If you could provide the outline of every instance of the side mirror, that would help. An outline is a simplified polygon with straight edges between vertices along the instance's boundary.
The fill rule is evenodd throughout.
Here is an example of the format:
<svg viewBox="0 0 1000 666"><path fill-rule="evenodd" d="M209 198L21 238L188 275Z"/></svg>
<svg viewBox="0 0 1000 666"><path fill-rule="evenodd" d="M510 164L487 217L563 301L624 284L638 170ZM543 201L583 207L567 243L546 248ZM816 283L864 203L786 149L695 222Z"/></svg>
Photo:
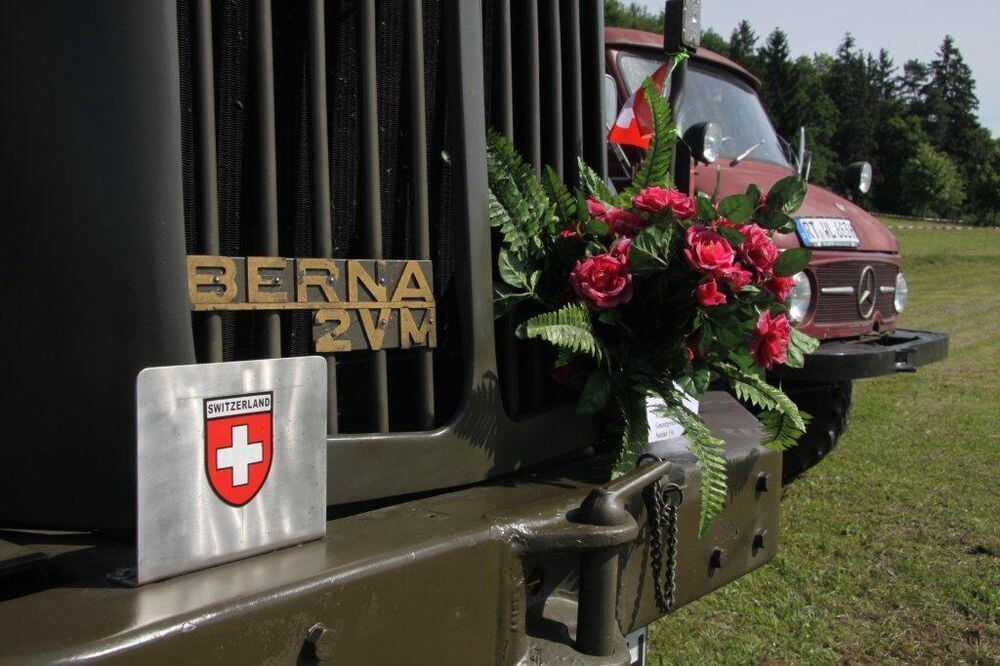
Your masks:
<svg viewBox="0 0 1000 666"><path fill-rule="evenodd" d="M608 74L604 74L603 79L602 96L603 114L605 127L605 131L609 131L614 125L617 119L618 113L618 105L617 86L613 77Z"/></svg>
<svg viewBox="0 0 1000 666"><path fill-rule="evenodd" d="M854 162L847 167L846 176L848 186L856 189L862 194L866 194L871 190L873 173L870 163L866 162Z"/></svg>
<svg viewBox="0 0 1000 666"><path fill-rule="evenodd" d="M708 121L694 124L684 132L683 141L689 148L694 159L708 164L715 162L721 154L722 136L721 128L714 122Z"/></svg>

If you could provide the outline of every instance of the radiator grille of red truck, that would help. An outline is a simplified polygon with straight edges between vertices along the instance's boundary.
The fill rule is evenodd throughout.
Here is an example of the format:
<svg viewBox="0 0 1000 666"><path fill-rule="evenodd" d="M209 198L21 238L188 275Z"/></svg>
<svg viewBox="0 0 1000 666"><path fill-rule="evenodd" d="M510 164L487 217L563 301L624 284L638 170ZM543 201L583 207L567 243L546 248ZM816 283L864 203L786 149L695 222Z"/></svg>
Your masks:
<svg viewBox="0 0 1000 666"><path fill-rule="evenodd" d="M894 292L889 290L895 288L898 269L896 265L884 262L847 261L820 265L815 270L816 282L820 290L817 300L814 322L820 324L858 322L863 320L859 307L858 291L863 270L870 265L874 271L876 299L871 317L878 313L882 322L894 320L897 315L894 308ZM823 293L823 289L842 289L846 293Z"/></svg>

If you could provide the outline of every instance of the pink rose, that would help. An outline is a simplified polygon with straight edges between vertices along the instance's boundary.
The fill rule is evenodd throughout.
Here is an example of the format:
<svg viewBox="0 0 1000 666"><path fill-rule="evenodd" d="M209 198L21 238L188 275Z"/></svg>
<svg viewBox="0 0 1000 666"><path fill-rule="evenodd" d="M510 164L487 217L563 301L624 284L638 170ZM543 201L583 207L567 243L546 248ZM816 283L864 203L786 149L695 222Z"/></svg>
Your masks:
<svg viewBox="0 0 1000 666"><path fill-rule="evenodd" d="M603 203L593 197L588 197L587 202L588 212L591 217L600 219L608 209Z"/></svg>
<svg viewBox="0 0 1000 666"><path fill-rule="evenodd" d="M750 283L753 276L751 272L744 269L738 265L734 264L723 276L722 278L729 286L733 293L737 293Z"/></svg>
<svg viewBox="0 0 1000 666"><path fill-rule="evenodd" d="M626 263L628 259L628 253L632 243L632 238L626 237L618 237L612 244L610 248L610 255Z"/></svg>
<svg viewBox="0 0 1000 666"><path fill-rule="evenodd" d="M575 226L564 227L560 232L560 236L565 239L568 238L580 237L581 235Z"/></svg>
<svg viewBox="0 0 1000 666"><path fill-rule="evenodd" d="M657 213L665 209L669 209L675 219L681 220L692 219L696 216L695 202L692 198L676 190L653 186L642 190L632 198L633 207L648 213Z"/></svg>
<svg viewBox="0 0 1000 666"><path fill-rule="evenodd" d="M795 279L792 277L773 275L768 282L764 284L764 289L772 294L780 302L784 302L795 283Z"/></svg>
<svg viewBox="0 0 1000 666"><path fill-rule="evenodd" d="M754 224L742 225L739 230L746 239L739 247L740 254L744 264L751 268L760 283L766 281L772 276L774 264L778 257L778 250L766 230Z"/></svg>
<svg viewBox="0 0 1000 666"><path fill-rule="evenodd" d="M711 307L726 303L726 297L724 293L718 290L716 281L710 280L699 284L696 290L698 300L701 306L706 307Z"/></svg>
<svg viewBox="0 0 1000 666"><path fill-rule="evenodd" d="M686 232L686 241L688 247L684 249L684 255L691 267L700 272L714 279L722 278L732 269L735 253L727 241L718 233L708 229L702 225L698 224L688 228Z"/></svg>
<svg viewBox="0 0 1000 666"><path fill-rule="evenodd" d="M639 233L644 227L647 222L641 217L628 211L621 209L612 209L605 212L600 219L609 227L611 233L616 236L633 237Z"/></svg>
<svg viewBox="0 0 1000 666"><path fill-rule="evenodd" d="M632 296L632 277L628 270L627 258L605 253L578 261L570 275L570 284L589 309L596 311L606 310L629 301Z"/></svg>
<svg viewBox="0 0 1000 666"><path fill-rule="evenodd" d="M786 362L786 354L789 343L791 332L789 321L784 314L772 317L769 311L763 311L759 318L749 348L756 364L770 370L774 365Z"/></svg>

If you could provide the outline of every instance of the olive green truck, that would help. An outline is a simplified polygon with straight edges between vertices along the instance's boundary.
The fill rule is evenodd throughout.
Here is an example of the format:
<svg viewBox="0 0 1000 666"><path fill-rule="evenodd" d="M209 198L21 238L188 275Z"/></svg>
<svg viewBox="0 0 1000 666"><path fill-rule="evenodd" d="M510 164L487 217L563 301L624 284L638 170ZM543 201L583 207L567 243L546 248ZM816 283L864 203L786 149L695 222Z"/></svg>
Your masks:
<svg viewBox="0 0 1000 666"><path fill-rule="evenodd" d="M602 0L172 0L3 2L0 125L6 239L5 284L13 301L5 319L4 439L0 446L0 662L451 664L643 664L647 624L768 562L777 550L781 455L762 448L755 418L726 393L707 393L699 411L727 447L729 496L708 534L698 538L700 472L680 437L656 442L635 470L613 480L601 425L575 413L572 397L548 375L549 351L514 338L510 320L494 321L491 288L495 248L488 221L487 127L507 134L536 169L548 164L572 184L579 158L606 174L602 97L605 56ZM693 45L688 22L679 43Z"/></svg>

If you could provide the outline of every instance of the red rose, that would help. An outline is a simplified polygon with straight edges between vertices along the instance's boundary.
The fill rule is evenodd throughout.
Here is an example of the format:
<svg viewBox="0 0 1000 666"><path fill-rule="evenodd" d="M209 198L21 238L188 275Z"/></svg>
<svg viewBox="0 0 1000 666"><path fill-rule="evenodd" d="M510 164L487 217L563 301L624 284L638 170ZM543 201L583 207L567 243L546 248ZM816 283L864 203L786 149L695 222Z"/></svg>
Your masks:
<svg viewBox="0 0 1000 666"><path fill-rule="evenodd" d="M748 224L741 227L740 231L746 239L740 246L739 250L744 264L751 268L760 283L767 280L772 276L774 264L778 257L777 249L767 232L756 224Z"/></svg>
<svg viewBox="0 0 1000 666"><path fill-rule="evenodd" d="M626 237L618 237L612 244L610 248L610 255L624 262L627 262L629 249L632 243L632 238Z"/></svg>
<svg viewBox="0 0 1000 666"><path fill-rule="evenodd" d="M587 200L588 214L592 217L600 219L608 209L603 203L593 197L589 197Z"/></svg>
<svg viewBox="0 0 1000 666"><path fill-rule="evenodd" d="M692 364L696 356L696 347L690 343L687 343L685 347L688 364Z"/></svg>
<svg viewBox="0 0 1000 666"><path fill-rule="evenodd" d="M738 265L734 264L723 276L722 278L729 286L733 293L737 293L750 283L753 276L751 272L744 269Z"/></svg>
<svg viewBox="0 0 1000 666"><path fill-rule="evenodd" d="M570 275L570 282L577 295L582 299L589 309L597 311L610 309L620 304L628 302L632 296L632 279L628 269L627 258L619 257L608 254L604 254L578 261Z"/></svg>
<svg viewBox="0 0 1000 666"><path fill-rule="evenodd" d="M696 290L697 297L700 304L704 307L710 307L726 303L726 297L724 293L718 290L716 281L710 280L699 284Z"/></svg>
<svg viewBox="0 0 1000 666"><path fill-rule="evenodd" d="M789 321L784 314L772 317L769 311L763 311L759 318L749 348L756 364L770 370L776 364L785 363L791 332Z"/></svg>
<svg viewBox="0 0 1000 666"><path fill-rule="evenodd" d="M768 282L764 284L764 289L774 295L779 302L784 302L795 283L794 277L774 275Z"/></svg>
<svg viewBox="0 0 1000 666"><path fill-rule="evenodd" d="M684 255L691 267L714 279L721 278L732 269L735 256L733 249L725 239L716 232L708 229L701 225L693 225L686 230L686 240L688 247L684 249Z"/></svg>
<svg viewBox="0 0 1000 666"><path fill-rule="evenodd" d="M564 227L560 232L561 238L569 238L580 237L581 235L575 226Z"/></svg>
<svg viewBox="0 0 1000 666"><path fill-rule="evenodd" d="M632 237L636 235L644 228L646 221L641 217L628 211L621 209L612 209L605 212L600 219L608 226L612 234L617 236Z"/></svg>
<svg viewBox="0 0 1000 666"><path fill-rule="evenodd" d="M642 190L636 195L632 197L632 202L635 208L650 213L658 213L668 207L675 219L691 219L695 217L696 211L694 200L690 197L676 190L668 189L656 186L651 186Z"/></svg>

